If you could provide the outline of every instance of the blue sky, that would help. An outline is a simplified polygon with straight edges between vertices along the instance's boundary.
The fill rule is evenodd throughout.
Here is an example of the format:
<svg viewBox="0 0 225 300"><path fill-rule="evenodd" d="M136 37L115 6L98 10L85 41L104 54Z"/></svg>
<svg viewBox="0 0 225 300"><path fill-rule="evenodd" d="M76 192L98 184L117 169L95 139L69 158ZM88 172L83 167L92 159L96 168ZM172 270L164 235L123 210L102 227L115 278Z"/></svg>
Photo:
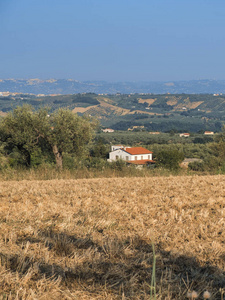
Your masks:
<svg viewBox="0 0 225 300"><path fill-rule="evenodd" d="M78 0L0 0L0 78L71 78L79 80L134 81L166 81L200 79L225 79L225 0Z"/></svg>

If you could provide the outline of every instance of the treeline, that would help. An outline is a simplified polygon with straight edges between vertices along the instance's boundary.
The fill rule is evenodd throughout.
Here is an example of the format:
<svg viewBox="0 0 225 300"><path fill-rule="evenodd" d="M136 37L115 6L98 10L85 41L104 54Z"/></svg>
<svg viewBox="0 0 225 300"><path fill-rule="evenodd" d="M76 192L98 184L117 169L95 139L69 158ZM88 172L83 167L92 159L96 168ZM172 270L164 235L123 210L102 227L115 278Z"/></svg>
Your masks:
<svg viewBox="0 0 225 300"><path fill-rule="evenodd" d="M149 145L156 144L188 144L192 143L197 144L204 144L215 141L213 136L208 136L204 135L204 130L196 134L192 134L187 138L179 136L180 130L171 130L166 133L152 134L148 132L136 129L133 131L117 131L110 133L98 132L96 135L96 140L101 139L104 144L123 144L131 146L135 144Z"/></svg>
<svg viewBox="0 0 225 300"><path fill-rule="evenodd" d="M200 129L204 131L211 130L209 131L219 132L222 127L222 123L216 120L212 119L207 122L200 118L192 118L191 116L187 116L183 119L176 115L176 119L172 116L163 115L161 116L153 116L147 117L141 114L134 119L126 120L122 120L114 123L111 127L116 130L122 131L127 130L134 125L139 126L144 126L146 131L155 131L166 132L178 128L184 132L198 132Z"/></svg>

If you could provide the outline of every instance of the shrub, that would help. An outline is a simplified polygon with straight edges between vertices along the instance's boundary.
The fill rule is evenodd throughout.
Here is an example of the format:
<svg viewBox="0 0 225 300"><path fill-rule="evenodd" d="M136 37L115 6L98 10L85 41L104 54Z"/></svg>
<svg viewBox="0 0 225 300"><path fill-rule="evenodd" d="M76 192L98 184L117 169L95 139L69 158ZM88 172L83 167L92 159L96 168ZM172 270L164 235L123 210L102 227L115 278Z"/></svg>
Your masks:
<svg viewBox="0 0 225 300"><path fill-rule="evenodd" d="M115 170L119 170L120 171L124 170L124 169L126 166L126 162L122 160L119 159L119 160L114 161L110 163L110 167Z"/></svg>
<svg viewBox="0 0 225 300"><path fill-rule="evenodd" d="M159 152L156 159L156 163L157 165L165 168L171 170L176 170L180 168L179 163L183 161L184 157L184 156L183 152L176 150L165 150L160 152Z"/></svg>
<svg viewBox="0 0 225 300"><path fill-rule="evenodd" d="M198 171L205 171L206 167L205 169L205 165L204 163L199 161L197 161L189 163L188 168L189 170Z"/></svg>
<svg viewBox="0 0 225 300"><path fill-rule="evenodd" d="M208 170L211 171L219 169L222 164L222 160L218 157L213 156L209 157L210 158L204 160L205 165Z"/></svg>
<svg viewBox="0 0 225 300"><path fill-rule="evenodd" d="M104 168L108 166L108 162L104 159L96 157L91 157L87 159L86 159L84 163L85 167L89 168L87 169L93 169L91 168L95 169L100 170L106 169Z"/></svg>

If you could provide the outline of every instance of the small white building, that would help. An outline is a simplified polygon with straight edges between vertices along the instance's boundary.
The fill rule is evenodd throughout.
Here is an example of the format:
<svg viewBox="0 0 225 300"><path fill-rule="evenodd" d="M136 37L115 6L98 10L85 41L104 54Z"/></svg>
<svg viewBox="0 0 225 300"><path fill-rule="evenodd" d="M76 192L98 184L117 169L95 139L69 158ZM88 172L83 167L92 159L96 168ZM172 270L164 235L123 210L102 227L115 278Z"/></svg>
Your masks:
<svg viewBox="0 0 225 300"><path fill-rule="evenodd" d="M144 165L150 163L154 163L153 159L152 161L152 154L154 153L142 147L128 147L114 148L118 146L112 146L112 150L109 154L109 158L108 161L110 162L115 161L120 159L132 164L139 165Z"/></svg>
<svg viewBox="0 0 225 300"><path fill-rule="evenodd" d="M108 128L101 130L106 133L113 133L115 131L113 129Z"/></svg>
<svg viewBox="0 0 225 300"><path fill-rule="evenodd" d="M190 135L190 133L182 133L181 132L180 137L189 137Z"/></svg>
<svg viewBox="0 0 225 300"><path fill-rule="evenodd" d="M214 132L210 131L206 131L205 130L204 135L214 135Z"/></svg>

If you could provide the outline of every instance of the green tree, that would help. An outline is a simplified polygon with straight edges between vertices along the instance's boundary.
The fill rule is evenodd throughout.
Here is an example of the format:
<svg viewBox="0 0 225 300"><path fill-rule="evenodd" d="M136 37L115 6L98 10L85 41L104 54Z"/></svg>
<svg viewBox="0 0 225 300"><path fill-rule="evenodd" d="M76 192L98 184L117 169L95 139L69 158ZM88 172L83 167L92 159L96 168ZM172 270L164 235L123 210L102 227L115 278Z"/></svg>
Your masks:
<svg viewBox="0 0 225 300"><path fill-rule="evenodd" d="M16 108L14 111L9 113L6 117L1 120L0 127L0 139L4 144L4 149L9 153L16 149L22 156L27 166L31 166L31 156L33 151L38 147L39 137L36 132L35 127L34 116L31 107L27 105Z"/></svg>
<svg viewBox="0 0 225 300"><path fill-rule="evenodd" d="M51 115L48 115L48 112L45 108L34 112L30 106L22 106L24 107L19 107L5 117L0 124L0 140L4 142L5 148L13 150L15 148L24 156L27 166L31 166L31 157L32 153L37 147L41 147L42 149L46 149L54 156L57 167L61 169L63 165L63 153L73 153L78 156L80 156L84 153L85 147L92 138L94 131L95 123L87 118L80 117L68 110L60 109Z"/></svg>
<svg viewBox="0 0 225 300"><path fill-rule="evenodd" d="M98 138L94 144L90 151L90 155L93 157L101 158L106 159L108 156L109 151L108 147L105 146L103 142L103 139L99 138Z"/></svg>
<svg viewBox="0 0 225 300"><path fill-rule="evenodd" d="M184 156L183 152L176 150L161 150L157 155L156 160L156 164L159 166L172 170L176 170L179 168L179 164L183 161L184 157Z"/></svg>
<svg viewBox="0 0 225 300"><path fill-rule="evenodd" d="M210 144L209 147L211 150L213 155L219 158L223 161L225 160L225 126L223 126L222 129L221 133L215 138L215 142Z"/></svg>

